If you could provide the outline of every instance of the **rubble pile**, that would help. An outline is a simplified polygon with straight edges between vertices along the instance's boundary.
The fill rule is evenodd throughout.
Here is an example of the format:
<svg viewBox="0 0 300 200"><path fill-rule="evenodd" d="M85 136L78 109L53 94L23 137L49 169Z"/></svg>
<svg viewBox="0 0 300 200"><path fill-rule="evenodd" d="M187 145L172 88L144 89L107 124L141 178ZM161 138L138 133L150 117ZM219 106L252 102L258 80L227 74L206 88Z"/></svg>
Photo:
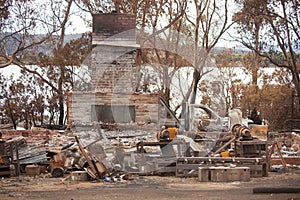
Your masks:
<svg viewBox="0 0 300 200"><path fill-rule="evenodd" d="M19 161L20 165L33 164L31 163L44 164L48 164L50 159L49 154L54 153L58 151L66 144L71 141L74 141L74 137L70 137L65 135L63 135L57 132L52 132L46 131L28 131L25 135L23 130L20 135L24 135L27 137L21 136L14 137L5 141L8 144L15 144L18 148L18 157ZM4 138L12 135L8 132L4 132ZM15 160L17 157L14 156ZM17 131L13 131L13 133L15 132Z"/></svg>
<svg viewBox="0 0 300 200"><path fill-rule="evenodd" d="M78 126L72 130L68 128L64 133L55 131L44 130L24 131L3 131L3 139L7 145L14 144L14 148L18 148L18 156L14 154L13 158L20 166L20 171L25 172L30 175L37 175L45 170L36 170L36 166L44 168L54 177L65 177L75 179L79 177L88 175L86 179L102 179L109 182L119 180L129 180L128 174L123 174L117 173L121 170L121 166L118 162L116 152L135 151L137 142L145 140L155 140L155 135L149 129L121 130L115 125L104 125L96 127L93 125L87 125L83 126ZM77 173L76 178L73 175Z"/></svg>
<svg viewBox="0 0 300 200"><path fill-rule="evenodd" d="M291 155L300 154L300 145L299 147L300 141L300 134L295 132L284 132L282 133L270 133L270 142L272 142L276 141L279 145L279 146L282 150L283 155L284 154Z"/></svg>
<svg viewBox="0 0 300 200"><path fill-rule="evenodd" d="M8 155L13 153L12 164L18 164L17 169L28 175L38 175L42 173L47 173L54 177L60 177L64 180L82 181L87 180L101 180L107 182L117 182L129 180L132 174L174 173L179 177L198 176L197 170L200 166L204 169L210 169L209 167L238 167L249 167L251 177L258 177L263 176L266 156L267 142L251 136L244 126L237 127L235 136L228 132L200 132L196 134L189 132L185 135L178 135L171 140L162 138L158 139L158 134L154 132L155 128L150 124L127 124L121 126L113 124L82 124L74 126L68 126L65 131L36 130L26 131L3 131L3 140L7 146ZM299 137L297 133L274 135L270 136L278 145L284 156L300 156L297 148ZM270 155L273 160L277 155L278 151L272 151ZM230 149L230 143L235 143L235 151ZM260 168L251 168L259 164Z"/></svg>

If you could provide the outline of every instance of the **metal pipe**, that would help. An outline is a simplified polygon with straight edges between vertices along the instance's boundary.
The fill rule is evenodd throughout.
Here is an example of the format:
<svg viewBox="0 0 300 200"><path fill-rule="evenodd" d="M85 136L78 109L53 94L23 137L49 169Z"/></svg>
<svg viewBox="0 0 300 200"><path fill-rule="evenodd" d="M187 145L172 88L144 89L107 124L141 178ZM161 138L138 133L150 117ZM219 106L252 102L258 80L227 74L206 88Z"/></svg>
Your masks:
<svg viewBox="0 0 300 200"><path fill-rule="evenodd" d="M217 150L213 153L210 155L213 156L219 153L220 152L234 141L235 141L235 137L233 135L232 138Z"/></svg>

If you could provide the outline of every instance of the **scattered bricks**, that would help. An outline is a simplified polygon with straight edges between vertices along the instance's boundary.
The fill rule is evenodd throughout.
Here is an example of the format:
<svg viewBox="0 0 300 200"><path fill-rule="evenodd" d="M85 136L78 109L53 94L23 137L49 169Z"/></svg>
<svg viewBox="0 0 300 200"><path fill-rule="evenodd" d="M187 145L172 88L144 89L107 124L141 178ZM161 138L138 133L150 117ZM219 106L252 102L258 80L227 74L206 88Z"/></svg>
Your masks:
<svg viewBox="0 0 300 200"><path fill-rule="evenodd" d="M27 132L22 132L22 136L25 137L29 137L29 133Z"/></svg>
<svg viewBox="0 0 300 200"><path fill-rule="evenodd" d="M3 135L3 139L6 140L17 137L22 136L26 138L26 143L29 144L34 144L38 142L39 141L46 140L50 140L48 139L52 137L51 136L58 134L58 131L52 131L45 129L41 130L2 130Z"/></svg>

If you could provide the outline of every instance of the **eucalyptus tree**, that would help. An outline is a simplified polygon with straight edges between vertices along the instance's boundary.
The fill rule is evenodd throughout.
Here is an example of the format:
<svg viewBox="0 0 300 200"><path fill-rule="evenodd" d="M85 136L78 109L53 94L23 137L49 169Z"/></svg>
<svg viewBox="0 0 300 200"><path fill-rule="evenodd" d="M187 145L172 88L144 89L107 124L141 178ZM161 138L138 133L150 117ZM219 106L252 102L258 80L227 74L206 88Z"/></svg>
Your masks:
<svg viewBox="0 0 300 200"><path fill-rule="evenodd" d="M260 36L265 20L263 16L267 9L267 1L251 0L244 0L242 1L236 1L239 6L240 4L240 11L236 13L235 12L234 18L237 22L239 28L238 30L238 34L242 35L249 34L247 38L252 42L254 50L253 53L252 58L248 61L252 61L246 66L249 66L252 72L252 83L256 88L257 86L258 71L260 64L261 66L260 58L255 52L259 51Z"/></svg>
<svg viewBox="0 0 300 200"><path fill-rule="evenodd" d="M26 52L31 51L31 55L33 53L32 49L37 48L43 44L51 39L53 34L58 32L60 28L54 20L53 22L53 17L45 12L43 11L47 8L47 4L43 2L34 0L23 0L19 1L9 0L3 0L0 4L0 50L0 68L4 68L12 64L17 65L24 68L25 56Z"/></svg>
<svg viewBox="0 0 300 200"><path fill-rule="evenodd" d="M193 9L187 12L185 16L191 27L191 33L194 39L194 46L193 50L194 54L193 59L194 57L193 65L194 69L193 76L193 81L191 86L186 96L186 100L189 99L191 103L195 103L198 89L200 81L203 75L203 68L207 61L208 55L211 51L216 45L220 39L228 30L234 23L230 18L229 5L229 1L227 0L218 1L214 0L194 0L190 1L190 5Z"/></svg>
<svg viewBox="0 0 300 200"><path fill-rule="evenodd" d="M299 58L297 58L297 52L299 52L300 26L299 20L300 10L300 3L296 0L288 0L290 1L282 0L261 1L253 0L242 1L236 0L237 4L240 6L239 9L235 16L241 20L237 29L240 36L237 38L243 45L252 50L259 56L268 60L272 64L278 67L288 69L293 79L293 87L298 97L300 93L299 70ZM299 98L298 105L300 104L300 100Z"/></svg>
<svg viewBox="0 0 300 200"><path fill-rule="evenodd" d="M72 40L62 46L58 45L53 51L50 55L40 54L37 64L36 69L26 70L35 75L41 84L45 84L48 86L50 95L47 94L47 98L51 115L50 123L54 123L53 119L56 112L59 112L59 119L58 124L62 126L65 122L65 105L67 94L67 92L71 91L74 87L79 88L86 87L84 82L80 81L80 76L78 76L76 72L76 68L81 65L84 60L86 55L90 52L91 36L90 34L83 34L80 38Z"/></svg>
<svg viewBox="0 0 300 200"><path fill-rule="evenodd" d="M242 77L238 70L240 69L241 65L241 58L234 54L234 51L231 49L227 50L224 50L220 53L216 55L215 54L215 58L216 64L219 70L221 75L221 79L220 79L222 87L221 94L222 95L224 95L226 104L226 111L227 111L232 108L235 108L240 106L240 101L242 93L241 94L242 79L245 77Z"/></svg>
<svg viewBox="0 0 300 200"><path fill-rule="evenodd" d="M0 67L3 68L13 64L18 66L23 70L33 75L38 80L40 84L46 84L53 94L49 101L51 105L52 111L57 111L55 104L58 106L59 118L58 122L61 126L64 123L65 111L66 91L70 90L74 84L74 66L79 65L87 51L90 38L89 34L84 34L82 38L67 44L65 38L67 28L71 25L70 17L74 14L73 10L75 6L74 0L61 0L63 1L49 0L44 1L28 0L16 1L10 0L6 0L0 3L1 10L0 15L0 26L1 32L0 39L1 43L0 50Z"/></svg>
<svg viewBox="0 0 300 200"><path fill-rule="evenodd" d="M1 100L0 103L0 107L3 120L6 123L12 123L15 129L20 122L23 123L22 126L27 129L33 126L39 125L43 125L45 117L46 105L45 99L47 98L42 94L45 93L45 85L38 83L31 73L29 75L25 72L17 79L12 75L8 77L2 74L0 76L0 86L1 90L0 95Z"/></svg>

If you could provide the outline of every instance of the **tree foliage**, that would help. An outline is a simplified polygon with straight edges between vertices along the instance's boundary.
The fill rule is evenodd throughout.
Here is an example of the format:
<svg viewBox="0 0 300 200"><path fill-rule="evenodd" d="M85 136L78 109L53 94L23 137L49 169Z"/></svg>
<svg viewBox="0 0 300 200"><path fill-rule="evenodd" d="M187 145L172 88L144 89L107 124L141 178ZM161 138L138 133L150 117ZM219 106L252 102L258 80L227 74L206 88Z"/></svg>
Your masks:
<svg viewBox="0 0 300 200"><path fill-rule="evenodd" d="M238 71L238 69L240 69L241 64L240 59L237 59L232 49L228 49L230 50L225 50L220 53L221 54L216 55L216 64L221 74L221 82L223 87L221 91L222 95L224 95L224 96L226 103L226 111L228 111L228 109L235 108L239 106L238 104L240 99L240 91L236 88L243 83L242 82L241 77Z"/></svg>
<svg viewBox="0 0 300 200"><path fill-rule="evenodd" d="M241 103L241 107L244 113L250 114L250 111L255 108L259 111L261 116L269 125L269 130L283 130L285 127L285 120L290 117L291 109L291 96L290 96L292 89L285 85L273 85L275 84L269 85L267 84L257 90L257 89L252 86L248 85L243 87L241 91L242 93Z"/></svg>
<svg viewBox="0 0 300 200"><path fill-rule="evenodd" d="M90 51L91 35L89 34L83 34L81 38L73 40L63 46L59 46L52 51L54 52L50 55L41 55L37 64L40 68L40 72L37 70L30 70L30 72L36 75L40 81L46 83L51 89L53 94L50 100L51 104L57 103L59 108L59 124L63 126L64 122L65 110L64 110L66 98L66 93L74 88L77 81L80 76L77 76L76 71L76 67L80 66L84 60L86 56ZM76 85L77 88L81 86ZM56 111L53 108L52 111Z"/></svg>
<svg viewBox="0 0 300 200"><path fill-rule="evenodd" d="M195 0L191 2L191 6L196 10L194 10L196 14L188 13L187 12L185 16L190 25L191 34L194 39L194 59L193 63L194 70L193 77L193 81L190 88L187 93L185 100L188 100L190 97L190 103L195 103L198 89L200 81L203 75L203 68L207 62L208 55L215 46L220 39L223 34L228 30L233 23L229 20L228 2L227 0L221 1L214 1Z"/></svg>
<svg viewBox="0 0 300 200"><path fill-rule="evenodd" d="M85 55L87 46L82 43L89 37L83 37L77 41L65 45L65 34L67 28L70 23L69 19L72 14L71 8L74 3L74 0L57 1L53 0L41 1L30 1L24 0L22 1L6 1L2 6L6 8L5 12L1 13L1 32L3 32L0 37L1 42L0 61L0 67L6 67L12 64L19 66L22 70L32 74L41 82L47 84L51 89L53 94L56 94L57 99L51 99L52 104L57 100L59 108L59 123L61 126L64 122L65 112L65 91L70 90L70 85L73 86L74 78L74 69L71 67L79 66ZM39 55L39 61L23 59L29 56L35 54L35 58ZM48 44L47 51L39 51ZM35 9L38 6L44 9Z"/></svg>
<svg viewBox="0 0 300 200"><path fill-rule="evenodd" d="M0 75L1 81L1 91L0 95L1 101L0 100L1 111L3 122L10 123L16 128L19 123L22 122L25 129L29 128L33 125L43 125L44 121L44 114L47 109L45 103L45 96L41 95L45 91L45 87L37 82L32 75L28 74L22 74L18 79L14 79L13 75L6 77L2 74Z"/></svg>
<svg viewBox="0 0 300 200"><path fill-rule="evenodd" d="M32 54L34 52L32 50L52 39L53 34L57 33L60 29L58 25L57 21L53 20L54 13L44 12L51 0L42 2L33 0L20 0L16 1L10 0L5 0L0 3L1 10L0 15L0 44L1 42L0 51L0 68L6 67L12 64L19 65L23 65L24 56L29 50ZM36 9L38 5L40 9ZM38 37L36 33L40 33Z"/></svg>
<svg viewBox="0 0 300 200"><path fill-rule="evenodd" d="M282 0L278 1L274 0L268 1L263 1L249 0L247 1L236 1L240 6L240 10L235 16L241 20L238 28L239 38L238 40L247 47L252 50L258 55L266 59L271 63L276 66L289 69L292 76L295 90L300 95L299 69L297 69L299 61L295 51L299 51L300 27L299 18L300 10L299 1L295 0L288 1ZM277 59L279 54L282 55L281 59ZM251 28L256 24L260 24L254 28L256 29ZM253 39L255 35L260 38ZM259 32L259 35L254 33Z"/></svg>

